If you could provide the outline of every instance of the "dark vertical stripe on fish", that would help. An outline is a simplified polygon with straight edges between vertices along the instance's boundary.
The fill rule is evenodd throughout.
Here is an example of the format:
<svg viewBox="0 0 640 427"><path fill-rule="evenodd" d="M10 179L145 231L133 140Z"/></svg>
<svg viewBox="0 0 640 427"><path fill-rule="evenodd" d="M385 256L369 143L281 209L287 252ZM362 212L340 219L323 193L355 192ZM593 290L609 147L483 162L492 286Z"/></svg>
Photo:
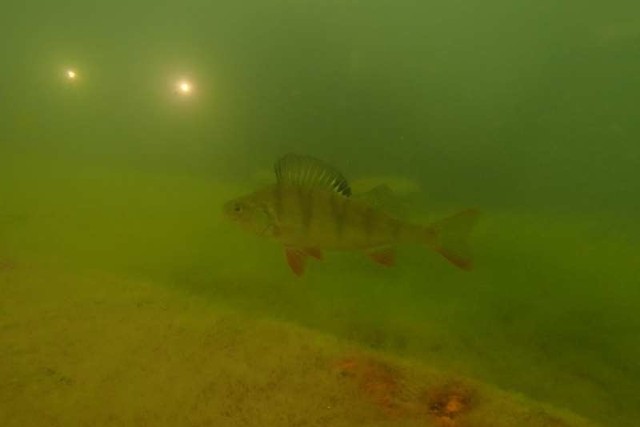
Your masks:
<svg viewBox="0 0 640 427"><path fill-rule="evenodd" d="M276 216L277 220L281 221L282 219L283 207L283 189L281 184L276 184L274 190L274 200Z"/></svg>
<svg viewBox="0 0 640 427"><path fill-rule="evenodd" d="M394 241L398 241L400 237L400 232L402 228L402 223L398 220L394 219L390 222L392 222L391 227L392 225L392 237Z"/></svg>
<svg viewBox="0 0 640 427"><path fill-rule="evenodd" d="M299 203L303 228L305 232L309 231L312 218L313 214L313 209L311 195L312 197L312 192L302 187L298 187L298 201Z"/></svg>
<svg viewBox="0 0 640 427"><path fill-rule="evenodd" d="M371 206L365 206L363 213L363 226L367 242L370 241L373 229L373 219L375 212Z"/></svg>
<svg viewBox="0 0 640 427"><path fill-rule="evenodd" d="M333 219L334 217L334 221L336 236L339 240L342 238L344 231L345 221L346 205L349 200L345 197L338 195L332 194L329 196Z"/></svg>

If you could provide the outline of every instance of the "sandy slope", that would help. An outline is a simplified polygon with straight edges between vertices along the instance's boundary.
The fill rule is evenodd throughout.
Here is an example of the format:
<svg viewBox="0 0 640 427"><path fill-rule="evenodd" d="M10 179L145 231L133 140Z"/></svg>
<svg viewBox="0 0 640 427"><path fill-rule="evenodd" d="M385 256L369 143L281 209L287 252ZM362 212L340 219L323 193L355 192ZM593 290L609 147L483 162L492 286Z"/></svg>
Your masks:
<svg viewBox="0 0 640 427"><path fill-rule="evenodd" d="M169 289L94 272L72 275L6 262L0 272L0 426L100 426L104 425L173 426L454 426L466 427L537 426L594 426L581 419L477 383L385 355L368 353L347 343L294 326L235 313Z"/></svg>

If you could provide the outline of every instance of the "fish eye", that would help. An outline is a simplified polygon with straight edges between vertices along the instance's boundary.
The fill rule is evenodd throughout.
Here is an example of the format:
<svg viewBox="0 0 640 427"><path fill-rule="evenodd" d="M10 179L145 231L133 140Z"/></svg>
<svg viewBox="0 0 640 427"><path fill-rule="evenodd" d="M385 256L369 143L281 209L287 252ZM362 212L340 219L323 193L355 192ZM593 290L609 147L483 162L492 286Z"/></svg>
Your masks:
<svg viewBox="0 0 640 427"><path fill-rule="evenodd" d="M233 209L234 212L236 213L240 213L242 211L242 207L239 203L235 203Z"/></svg>

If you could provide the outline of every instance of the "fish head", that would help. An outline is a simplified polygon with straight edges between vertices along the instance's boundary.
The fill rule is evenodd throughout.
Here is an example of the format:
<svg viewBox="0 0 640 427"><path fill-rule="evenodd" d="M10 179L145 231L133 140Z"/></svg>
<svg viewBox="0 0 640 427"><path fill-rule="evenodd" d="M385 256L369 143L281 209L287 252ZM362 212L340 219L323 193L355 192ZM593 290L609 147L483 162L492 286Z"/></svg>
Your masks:
<svg viewBox="0 0 640 427"><path fill-rule="evenodd" d="M225 217L247 231L260 235L270 235L274 228L274 223L273 218L267 205L253 195L249 195L228 201L224 206L223 211Z"/></svg>

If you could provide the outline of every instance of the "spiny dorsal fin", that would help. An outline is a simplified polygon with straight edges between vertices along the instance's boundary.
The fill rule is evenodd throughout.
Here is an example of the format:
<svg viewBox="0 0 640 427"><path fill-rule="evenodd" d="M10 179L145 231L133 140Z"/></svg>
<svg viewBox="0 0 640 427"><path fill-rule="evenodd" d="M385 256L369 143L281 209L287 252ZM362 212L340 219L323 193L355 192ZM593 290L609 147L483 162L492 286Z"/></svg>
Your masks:
<svg viewBox="0 0 640 427"><path fill-rule="evenodd" d="M322 187L338 193L347 197L351 196L351 190L349 184L341 173L329 165L312 157L293 154L287 154L275 163L275 170L277 181L310 188L315 187Z"/></svg>

